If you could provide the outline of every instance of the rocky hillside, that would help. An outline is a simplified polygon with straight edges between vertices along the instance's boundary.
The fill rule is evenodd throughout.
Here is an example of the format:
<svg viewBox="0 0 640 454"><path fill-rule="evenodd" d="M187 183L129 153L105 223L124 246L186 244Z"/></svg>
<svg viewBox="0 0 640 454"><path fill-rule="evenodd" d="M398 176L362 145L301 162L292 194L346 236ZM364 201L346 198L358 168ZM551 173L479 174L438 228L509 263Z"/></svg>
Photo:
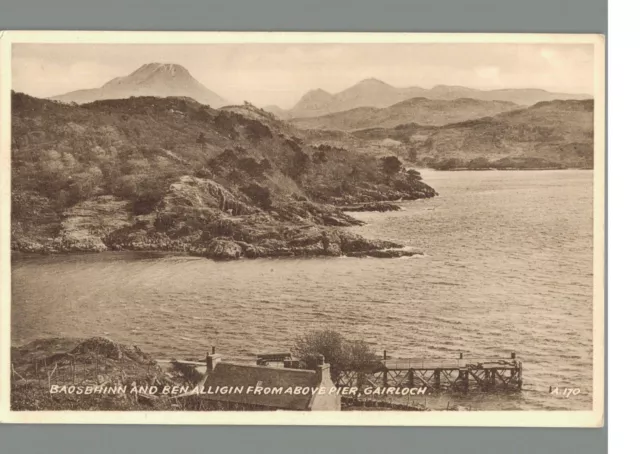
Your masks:
<svg viewBox="0 0 640 454"><path fill-rule="evenodd" d="M433 100L453 100L461 98L469 98L485 101L498 101L512 103L527 106L544 101L572 99L583 100L592 98L587 94L555 93L540 89L516 89L482 90L459 86L437 85L430 89L419 87L396 87L374 78L370 78L361 81L354 85L340 92L333 94L321 89L315 89L307 92L291 110L283 110L274 106L270 106L269 110L284 119L314 117L345 111L362 107L372 107L383 108L413 98L427 98Z"/></svg>
<svg viewBox="0 0 640 454"><path fill-rule="evenodd" d="M159 97L182 96L192 98L203 104L218 107L226 103L223 98L203 85L192 76L187 69L180 65L174 64L150 63L142 66L127 76L112 79L101 87L79 90L53 97L52 99L65 102L82 104L98 100L113 99L124 99L134 96L152 96Z"/></svg>
<svg viewBox="0 0 640 454"><path fill-rule="evenodd" d="M292 123L301 128L307 129L352 130L374 128L392 128L399 125L410 123L438 126L493 115L507 111L516 109L520 106L510 102L498 101L484 101L468 98L461 98L453 100L435 100L424 98L412 98L385 108L362 107L328 115L316 117L293 119Z"/></svg>
<svg viewBox="0 0 640 454"><path fill-rule="evenodd" d="M422 181L416 171L407 171L396 157L380 159L328 145L310 145L298 129L251 105L213 109L186 98L137 97L124 100L105 100L76 106L13 93L12 102L12 246L15 251L48 252L123 250L158 250L182 252L219 259L246 257L309 255L361 255L394 256L411 253L390 242L366 240L339 227L359 224L344 211L355 204L432 197L437 193Z"/></svg>
<svg viewBox="0 0 640 454"><path fill-rule="evenodd" d="M459 168L482 169L593 168L593 100L557 100L539 103L527 108L510 111L493 116L436 127L411 123L392 128L378 128L356 131L341 139L335 139L333 143L349 143L352 147L375 154L393 149L399 155L411 162L438 169L455 169Z"/></svg>

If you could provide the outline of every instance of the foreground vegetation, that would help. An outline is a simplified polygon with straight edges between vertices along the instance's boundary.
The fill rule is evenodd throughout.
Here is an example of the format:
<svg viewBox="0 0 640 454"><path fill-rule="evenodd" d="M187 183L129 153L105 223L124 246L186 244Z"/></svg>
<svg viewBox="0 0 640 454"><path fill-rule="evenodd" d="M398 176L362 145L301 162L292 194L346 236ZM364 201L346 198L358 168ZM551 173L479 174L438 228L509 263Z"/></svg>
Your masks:
<svg viewBox="0 0 640 454"><path fill-rule="evenodd" d="M370 345L361 340L351 340L346 338L340 333L333 330L317 330L296 338L291 351L301 362L302 367L312 367L319 355L323 356L325 361L331 365L331 372L334 380L340 372L347 370L359 370L364 371L375 367L379 364L379 360Z"/></svg>
<svg viewBox="0 0 640 454"><path fill-rule="evenodd" d="M360 223L341 208L364 203L432 197L437 193L395 158L380 159L321 143L309 144L295 127L250 104L213 109L187 98L159 98L147 97L99 101L79 106L34 98L21 93L12 93L12 249L30 252L55 252L121 250L161 250L182 252L219 259L250 257L305 255L362 255L395 256L409 253L392 242L370 241L337 228Z"/></svg>

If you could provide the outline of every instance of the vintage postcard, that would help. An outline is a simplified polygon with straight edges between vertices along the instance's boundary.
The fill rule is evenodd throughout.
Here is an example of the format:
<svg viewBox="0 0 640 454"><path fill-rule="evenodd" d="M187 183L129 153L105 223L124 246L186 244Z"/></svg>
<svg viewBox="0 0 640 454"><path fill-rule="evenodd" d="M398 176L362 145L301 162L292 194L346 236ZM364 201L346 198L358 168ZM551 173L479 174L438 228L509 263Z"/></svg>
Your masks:
<svg viewBox="0 0 640 454"><path fill-rule="evenodd" d="M604 37L595 35L323 33L11 32L1 35L1 288L0 422L78 423L601 427L604 415L604 136L605 130Z"/></svg>

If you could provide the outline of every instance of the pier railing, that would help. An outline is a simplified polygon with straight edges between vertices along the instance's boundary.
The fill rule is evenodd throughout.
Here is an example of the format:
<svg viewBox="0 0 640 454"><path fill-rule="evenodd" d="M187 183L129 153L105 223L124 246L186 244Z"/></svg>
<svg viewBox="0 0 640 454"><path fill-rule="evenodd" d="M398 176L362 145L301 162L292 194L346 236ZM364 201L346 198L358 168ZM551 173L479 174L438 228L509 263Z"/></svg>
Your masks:
<svg viewBox="0 0 640 454"><path fill-rule="evenodd" d="M460 392L465 393L470 391L493 392L518 391L522 388L523 376L522 362L516 359L513 353L510 359L484 358L462 358L450 360L441 360L421 358L397 359L383 359L374 367L366 371L349 370L338 373L336 383L340 387L376 388L383 387L409 388L426 387L431 392Z"/></svg>

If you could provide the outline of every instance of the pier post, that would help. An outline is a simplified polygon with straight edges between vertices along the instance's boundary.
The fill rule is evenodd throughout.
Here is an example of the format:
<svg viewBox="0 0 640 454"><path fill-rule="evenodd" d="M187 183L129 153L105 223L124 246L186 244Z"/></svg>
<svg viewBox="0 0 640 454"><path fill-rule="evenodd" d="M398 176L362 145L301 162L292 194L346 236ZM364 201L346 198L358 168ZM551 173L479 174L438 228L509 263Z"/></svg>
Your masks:
<svg viewBox="0 0 640 454"><path fill-rule="evenodd" d="M387 353L386 349L384 350L383 351L383 362L384 366L383 379L383 386L386 387L388 386L388 371L386 363L387 357Z"/></svg>
<svg viewBox="0 0 640 454"><path fill-rule="evenodd" d="M462 386L464 393L468 392L469 386L469 373L468 371L464 369L459 369L459 374L462 380Z"/></svg>

